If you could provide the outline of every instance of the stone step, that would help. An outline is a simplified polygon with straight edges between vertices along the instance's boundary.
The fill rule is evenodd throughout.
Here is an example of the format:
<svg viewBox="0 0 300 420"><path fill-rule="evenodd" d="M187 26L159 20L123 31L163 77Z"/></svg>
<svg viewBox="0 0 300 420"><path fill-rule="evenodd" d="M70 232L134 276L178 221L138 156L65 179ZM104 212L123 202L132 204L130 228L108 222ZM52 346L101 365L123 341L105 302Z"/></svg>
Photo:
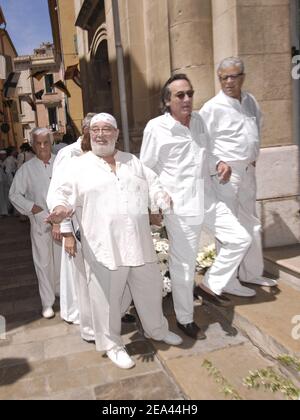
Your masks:
<svg viewBox="0 0 300 420"><path fill-rule="evenodd" d="M266 249L264 250L265 270L277 278L293 287L300 291L300 245L290 245L292 246L279 247Z"/></svg>
<svg viewBox="0 0 300 420"><path fill-rule="evenodd" d="M300 359L300 292L280 280L278 288L266 288L250 285L256 290L257 294L254 298L240 298L229 295L234 305L228 308L214 307L233 325L243 332L243 334L250 338L251 342L270 358L275 359L280 355L287 354Z"/></svg>
<svg viewBox="0 0 300 420"><path fill-rule="evenodd" d="M212 351L205 353L201 353L179 358L170 358L165 361L166 366L182 389L187 398L193 400L225 400L232 399L255 400L283 400L284 396L280 392L272 393L269 391L265 391L263 387L259 389L249 389L244 385L245 378L249 376L251 372L262 369L271 368L276 372L277 371L276 364L263 358L256 347L248 343L244 343L237 345ZM208 364L211 364L211 370L204 367ZM214 374L210 374L213 370Z"/></svg>

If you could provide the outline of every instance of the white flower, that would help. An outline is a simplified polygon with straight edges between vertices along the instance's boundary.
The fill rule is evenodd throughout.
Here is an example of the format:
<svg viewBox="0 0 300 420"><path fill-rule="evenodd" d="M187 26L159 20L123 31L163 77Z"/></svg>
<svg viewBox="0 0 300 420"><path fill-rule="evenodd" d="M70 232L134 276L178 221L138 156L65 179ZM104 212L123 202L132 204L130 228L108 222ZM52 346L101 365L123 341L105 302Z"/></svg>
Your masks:
<svg viewBox="0 0 300 420"><path fill-rule="evenodd" d="M169 277L165 276L164 275L163 282L163 297L164 297L169 293L171 292L171 281Z"/></svg>
<svg viewBox="0 0 300 420"><path fill-rule="evenodd" d="M165 296L171 292L171 280L169 276L169 269L168 258L169 244L163 227L158 229L159 228L152 229L152 235L154 247L157 255L159 267L161 273L163 278L163 296ZM205 272L212 265L214 261L216 256L216 251L215 246L216 245L212 244L206 247L205 247L198 253L196 261L196 272ZM166 277L166 272L168 274Z"/></svg>

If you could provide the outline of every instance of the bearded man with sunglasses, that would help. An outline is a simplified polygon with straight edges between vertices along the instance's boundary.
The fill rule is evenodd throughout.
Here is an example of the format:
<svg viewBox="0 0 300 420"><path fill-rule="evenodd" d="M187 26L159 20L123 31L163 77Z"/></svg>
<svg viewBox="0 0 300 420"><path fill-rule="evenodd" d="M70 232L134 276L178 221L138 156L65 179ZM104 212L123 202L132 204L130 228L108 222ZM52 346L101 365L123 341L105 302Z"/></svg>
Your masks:
<svg viewBox="0 0 300 420"><path fill-rule="evenodd" d="M259 153L260 144L261 112L256 99L249 93L241 90L245 79L244 62L238 57L229 57L222 60L218 67L217 72L221 87L221 91L204 105L200 111L209 133L212 158L211 171L218 198L226 204L252 237L252 243L240 266L239 273L239 279L244 282L264 286L277 286L277 281L262 276L264 268L261 238L261 224L256 213L256 187L255 168ZM214 163L216 159L226 162L232 169L232 174L229 182L224 184L215 176Z"/></svg>
<svg viewBox="0 0 300 420"><path fill-rule="evenodd" d="M245 229L237 221L225 204L217 201L209 171L209 140L203 120L197 112L193 112L193 89L190 81L185 74L175 74L165 84L162 90L161 98L163 115L149 121L145 129L140 157L142 162L158 174L161 183L172 199L174 208L164 218L169 240L169 267L172 285L172 294L178 327L187 335L195 339L206 339L205 334L194 321L193 299L195 268L199 245L201 229L204 224L210 229L222 245L215 262L206 275L203 293L207 299L218 305L228 306L231 301L222 292L239 293L248 297L256 294L253 290L241 286L236 277L238 267L250 244L251 240ZM216 159L214 164L222 182L227 182L230 177L230 169L227 164ZM228 285L232 277L236 278L232 284Z"/></svg>

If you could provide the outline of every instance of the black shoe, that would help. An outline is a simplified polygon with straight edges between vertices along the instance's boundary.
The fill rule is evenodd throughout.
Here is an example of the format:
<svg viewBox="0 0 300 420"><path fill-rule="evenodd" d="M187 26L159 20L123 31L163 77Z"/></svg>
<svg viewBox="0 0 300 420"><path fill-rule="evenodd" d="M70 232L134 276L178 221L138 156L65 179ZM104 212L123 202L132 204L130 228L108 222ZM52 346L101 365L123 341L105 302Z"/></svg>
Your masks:
<svg viewBox="0 0 300 420"><path fill-rule="evenodd" d="M229 298L226 297L222 295L217 295L212 292L214 294L211 294L207 292L203 289L201 287L197 287L194 292L195 296L200 295L204 300L214 304L218 306L226 307L231 306L232 303Z"/></svg>
<svg viewBox="0 0 300 420"><path fill-rule="evenodd" d="M121 319L122 322L125 323L135 323L136 321L136 319L134 315L128 314L126 313Z"/></svg>
<svg viewBox="0 0 300 420"><path fill-rule="evenodd" d="M196 340L202 340L206 339L206 337L205 333L201 331L201 330L195 322L193 322L186 324L180 324L177 320L177 326L188 336Z"/></svg>

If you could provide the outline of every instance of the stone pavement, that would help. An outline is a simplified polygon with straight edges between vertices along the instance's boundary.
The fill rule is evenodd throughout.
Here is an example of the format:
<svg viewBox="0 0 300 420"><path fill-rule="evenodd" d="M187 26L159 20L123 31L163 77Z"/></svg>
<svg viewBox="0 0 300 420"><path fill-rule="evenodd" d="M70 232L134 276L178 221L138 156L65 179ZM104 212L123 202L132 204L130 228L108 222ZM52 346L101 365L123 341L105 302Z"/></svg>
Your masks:
<svg viewBox="0 0 300 420"><path fill-rule="evenodd" d="M235 329L231 321L227 319L211 305L202 305L195 300L196 321L206 329L207 340L195 342L185 337L181 347L171 347L165 344L145 339L138 325L125 325L122 333L129 352L136 361L136 367L130 370L120 370L100 353L96 353L94 345L81 340L77 326L67 324L60 319L58 301L56 305L56 317L48 321L40 316L41 308L31 255L28 223L21 223L17 217L0 219L0 313L6 322L6 335L0 333L0 399L30 399L145 400L226 399L225 395L220 386L202 365L203 361L208 360L237 392L243 399L283 399L282 395L250 390L241 383L251 370L274 365L274 360L265 357L248 339ZM164 308L172 330L181 334L177 329L171 300L169 296L164 301Z"/></svg>

